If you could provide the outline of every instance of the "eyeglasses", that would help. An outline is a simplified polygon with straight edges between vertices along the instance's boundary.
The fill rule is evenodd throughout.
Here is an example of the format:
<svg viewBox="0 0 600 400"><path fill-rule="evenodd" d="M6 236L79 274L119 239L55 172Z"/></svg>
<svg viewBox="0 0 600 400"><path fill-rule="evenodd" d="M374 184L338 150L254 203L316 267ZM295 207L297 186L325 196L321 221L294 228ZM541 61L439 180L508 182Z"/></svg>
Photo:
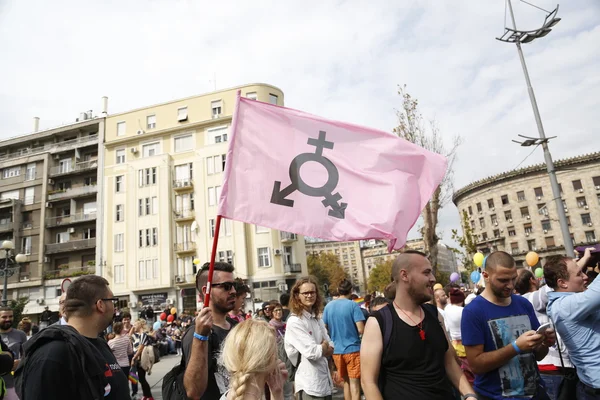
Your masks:
<svg viewBox="0 0 600 400"><path fill-rule="evenodd" d="M272 311L275 313L283 312L282 311L282 309L276 309Z"/></svg>
<svg viewBox="0 0 600 400"><path fill-rule="evenodd" d="M229 291L233 288L236 287L236 282L223 282L219 283L214 283L210 285L213 287L222 287L225 291Z"/></svg>
<svg viewBox="0 0 600 400"><path fill-rule="evenodd" d="M304 292L298 293L304 296L305 297L311 297L316 296L317 292L315 291L311 291L307 292Z"/></svg>
<svg viewBox="0 0 600 400"><path fill-rule="evenodd" d="M119 299L117 298L100 298L102 299L98 299L102 301L112 302L114 304L112 305L117 305L119 301Z"/></svg>

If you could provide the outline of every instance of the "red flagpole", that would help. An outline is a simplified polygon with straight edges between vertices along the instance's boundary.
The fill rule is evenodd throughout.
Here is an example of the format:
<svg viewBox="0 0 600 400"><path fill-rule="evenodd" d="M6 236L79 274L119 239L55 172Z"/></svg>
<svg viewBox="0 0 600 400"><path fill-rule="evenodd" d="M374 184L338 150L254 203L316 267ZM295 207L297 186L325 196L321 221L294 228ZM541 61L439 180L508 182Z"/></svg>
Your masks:
<svg viewBox="0 0 600 400"><path fill-rule="evenodd" d="M221 215L217 215L216 222L215 231L213 241L212 254L211 252L210 265L208 275L206 294L204 297L204 307L208 307L210 303L211 284L212 284L214 270L214 266L216 254L219 235L221 219L222 217Z"/></svg>

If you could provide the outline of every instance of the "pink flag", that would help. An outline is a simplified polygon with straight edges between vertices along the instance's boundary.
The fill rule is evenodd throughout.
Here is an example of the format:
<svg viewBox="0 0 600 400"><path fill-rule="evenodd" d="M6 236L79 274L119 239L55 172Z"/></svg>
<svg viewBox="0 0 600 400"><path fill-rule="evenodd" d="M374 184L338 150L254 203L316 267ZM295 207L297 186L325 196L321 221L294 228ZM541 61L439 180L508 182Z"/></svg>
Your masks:
<svg viewBox="0 0 600 400"><path fill-rule="evenodd" d="M303 235L337 241L369 239L388 239L388 250L403 248L408 233L445 174L447 163L445 158L406 141L390 133L327 119L295 110L238 97L232 129L218 214L227 218Z"/></svg>

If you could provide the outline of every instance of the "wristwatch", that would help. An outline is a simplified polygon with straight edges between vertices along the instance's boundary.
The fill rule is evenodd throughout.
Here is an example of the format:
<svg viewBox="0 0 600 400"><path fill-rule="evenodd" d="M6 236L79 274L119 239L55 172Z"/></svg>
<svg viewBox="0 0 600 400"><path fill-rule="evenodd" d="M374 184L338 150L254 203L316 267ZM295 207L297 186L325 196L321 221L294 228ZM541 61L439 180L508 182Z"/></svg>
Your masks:
<svg viewBox="0 0 600 400"><path fill-rule="evenodd" d="M468 393L462 396L461 395L461 400L473 399L478 400L478 398L476 394L472 393Z"/></svg>

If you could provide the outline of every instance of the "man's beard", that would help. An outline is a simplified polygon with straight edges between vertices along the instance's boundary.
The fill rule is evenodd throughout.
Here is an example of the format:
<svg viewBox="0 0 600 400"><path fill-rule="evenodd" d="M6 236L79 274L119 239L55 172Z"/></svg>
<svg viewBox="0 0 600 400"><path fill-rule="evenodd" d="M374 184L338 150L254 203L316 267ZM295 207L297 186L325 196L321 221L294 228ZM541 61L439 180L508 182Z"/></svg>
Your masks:
<svg viewBox="0 0 600 400"><path fill-rule="evenodd" d="M0 324L0 329L7 330L12 327L12 321L10 322L4 322Z"/></svg>
<svg viewBox="0 0 600 400"><path fill-rule="evenodd" d="M408 289L408 293L411 298L418 304L426 303L426 302L430 301L433 297L430 295L426 294L421 291L422 292L417 292L417 291L414 287L409 285Z"/></svg>
<svg viewBox="0 0 600 400"><path fill-rule="evenodd" d="M235 303L228 304L227 301L231 300L229 299L221 304L213 299L211 299L213 306L217 312L221 313L222 314L226 314L228 313L235 308Z"/></svg>
<svg viewBox="0 0 600 400"><path fill-rule="evenodd" d="M491 289L493 294L498 298L508 298L512 296L510 294L508 295L505 294L503 289L500 289L490 283L489 285Z"/></svg>

